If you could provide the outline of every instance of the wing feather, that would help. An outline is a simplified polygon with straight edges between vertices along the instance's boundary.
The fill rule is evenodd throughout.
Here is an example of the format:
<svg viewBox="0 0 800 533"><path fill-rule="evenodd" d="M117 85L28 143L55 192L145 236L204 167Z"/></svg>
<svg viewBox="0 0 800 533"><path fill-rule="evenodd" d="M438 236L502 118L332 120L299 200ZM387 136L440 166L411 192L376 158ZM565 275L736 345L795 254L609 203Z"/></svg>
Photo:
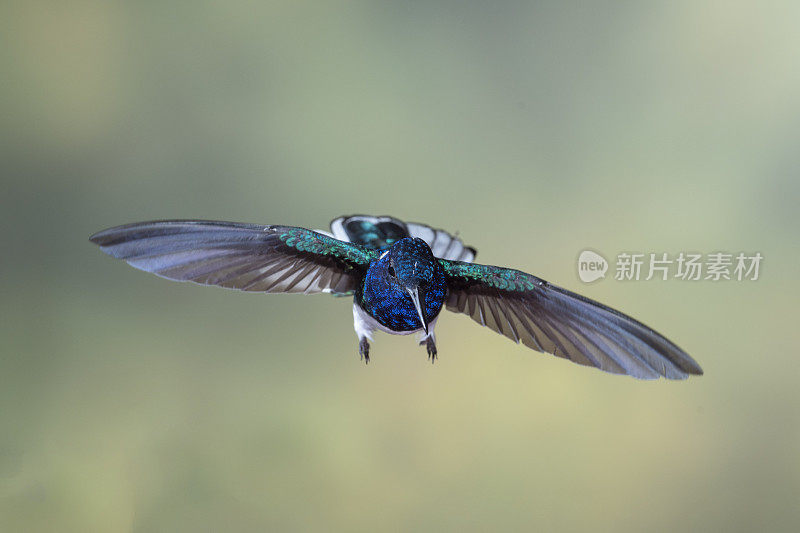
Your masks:
<svg viewBox="0 0 800 533"><path fill-rule="evenodd" d="M173 280L220 286L246 291L306 293L327 292L346 292L354 290L360 277L376 253L356 244L344 242L304 228L195 220L175 220L138 223L108 229L94 235L89 239L109 255L124 260L136 268Z"/></svg>
<svg viewBox="0 0 800 533"><path fill-rule="evenodd" d="M642 379L654 379L662 376L671 379L683 379L691 375L702 375L702 369L692 358L672 342L640 322L615 310L520 271L492 266L445 260L439 260L448 278L449 295L446 306L450 311L467 314L475 321L517 342L539 351L565 358L582 365L595 367L611 373L626 374Z"/></svg>

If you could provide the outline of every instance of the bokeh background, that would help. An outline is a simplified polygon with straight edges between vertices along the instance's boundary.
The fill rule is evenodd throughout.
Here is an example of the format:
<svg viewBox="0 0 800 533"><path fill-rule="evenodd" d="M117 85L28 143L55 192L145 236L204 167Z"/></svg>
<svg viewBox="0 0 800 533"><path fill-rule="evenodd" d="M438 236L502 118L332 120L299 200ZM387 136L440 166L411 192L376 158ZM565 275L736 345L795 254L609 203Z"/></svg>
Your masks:
<svg viewBox="0 0 800 533"><path fill-rule="evenodd" d="M11 0L0 7L2 226L0 352L0 531L372 531L393 530L796 531L800 520L800 330L797 326L800 102L800 5L796 2L545 2L136 2ZM455 315L444 315L437 329L441 359L434 367L410 338L378 336L369 367L359 363L349 300L320 296L253 295L160 280L104 256L86 238L111 225L157 218L204 218L323 227L335 216L354 212L385 213L458 231L484 262L518 267L630 313L676 340L702 364L707 375L684 382L637 382L537 354ZM577 279L575 257L586 247L603 252L760 251L765 259L757 282L603 281L586 286Z"/></svg>

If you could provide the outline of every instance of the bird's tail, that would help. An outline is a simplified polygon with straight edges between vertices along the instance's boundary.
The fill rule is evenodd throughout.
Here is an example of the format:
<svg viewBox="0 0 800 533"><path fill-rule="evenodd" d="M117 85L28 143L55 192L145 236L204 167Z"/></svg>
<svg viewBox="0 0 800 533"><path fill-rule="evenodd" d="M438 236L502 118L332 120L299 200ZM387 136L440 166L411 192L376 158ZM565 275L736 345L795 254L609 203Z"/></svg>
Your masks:
<svg viewBox="0 0 800 533"><path fill-rule="evenodd" d="M415 237L420 238L427 242L436 257L444 259L468 262L474 261L477 252L473 247L467 246L454 234L419 223L407 223L393 217L385 216L350 215L337 218L331 222L331 232L335 238L378 250L388 248L398 240L407 237Z"/></svg>

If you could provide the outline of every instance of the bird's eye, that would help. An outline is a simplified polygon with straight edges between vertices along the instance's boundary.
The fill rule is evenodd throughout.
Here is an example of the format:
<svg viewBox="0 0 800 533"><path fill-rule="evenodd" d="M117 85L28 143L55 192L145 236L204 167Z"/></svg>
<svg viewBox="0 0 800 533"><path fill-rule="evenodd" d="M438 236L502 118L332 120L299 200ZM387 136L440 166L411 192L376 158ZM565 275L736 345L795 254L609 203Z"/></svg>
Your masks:
<svg viewBox="0 0 800 533"><path fill-rule="evenodd" d="M396 277L396 273L394 268L393 266L389 266L387 270L388 273L390 277L394 278Z"/></svg>

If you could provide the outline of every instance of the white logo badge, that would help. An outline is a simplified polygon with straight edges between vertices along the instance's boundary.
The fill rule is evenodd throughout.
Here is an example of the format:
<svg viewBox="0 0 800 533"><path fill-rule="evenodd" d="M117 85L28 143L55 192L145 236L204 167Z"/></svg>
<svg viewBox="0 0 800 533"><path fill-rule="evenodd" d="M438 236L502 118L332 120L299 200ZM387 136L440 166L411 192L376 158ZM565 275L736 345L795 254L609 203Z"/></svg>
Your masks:
<svg viewBox="0 0 800 533"><path fill-rule="evenodd" d="M608 268L608 262L602 255L590 250L585 250L580 253L578 260L578 275L582 282L589 283L605 277Z"/></svg>

